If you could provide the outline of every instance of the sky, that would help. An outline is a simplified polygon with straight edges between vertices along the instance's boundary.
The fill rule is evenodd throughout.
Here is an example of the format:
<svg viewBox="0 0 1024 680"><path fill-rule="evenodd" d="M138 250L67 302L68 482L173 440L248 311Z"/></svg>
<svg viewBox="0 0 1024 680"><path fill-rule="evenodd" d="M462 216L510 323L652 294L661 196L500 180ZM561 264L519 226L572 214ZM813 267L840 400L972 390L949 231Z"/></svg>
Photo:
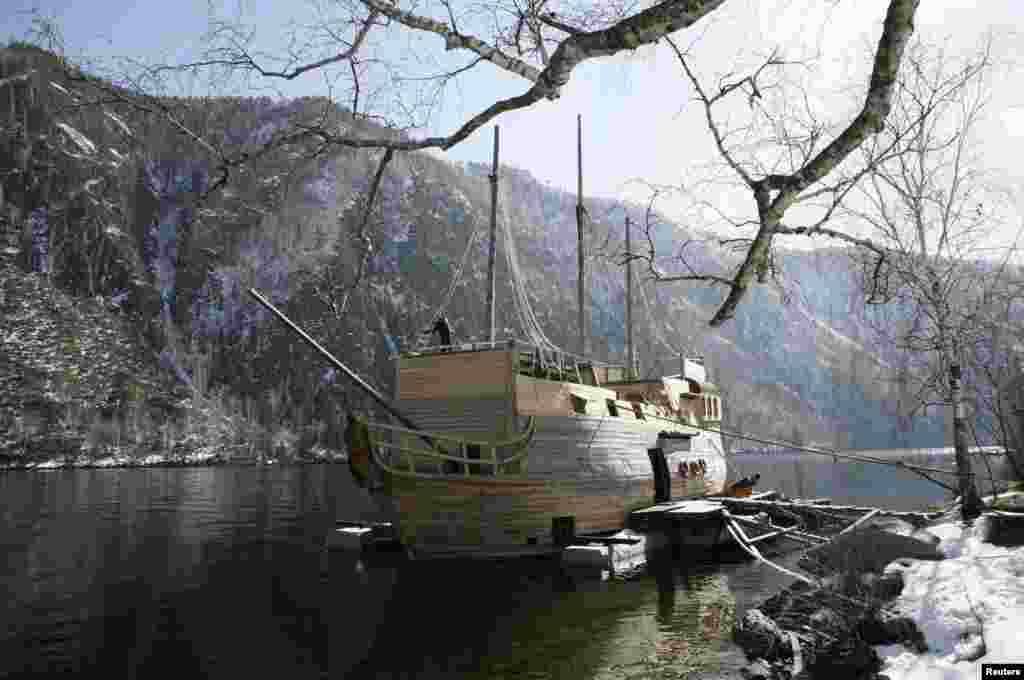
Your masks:
<svg viewBox="0 0 1024 680"><path fill-rule="evenodd" d="M568 191L576 191L575 131L577 114L583 114L584 194L646 201L650 185L694 187L708 177L708 168L718 160L702 114L672 52L664 45L644 47L634 53L586 62L575 70L560 100L501 115L502 162L525 169L543 182ZM792 71L804 84L819 115L837 125L849 120L857 106L856 92L863 89L887 0L729 0L721 9L676 36L681 44L693 46L694 63L706 82L756 61L775 47L792 60L817 55L813 68ZM949 54L968 53L991 31L998 63L992 95L976 146L986 165L1014 194L1015 214L1000 234L1008 241L1016 236L1024 210L1024 170L1018 160L1024 156L1024 69L1024 39L1014 32L1024 25L1024 3L1014 0L921 0L915 32L928 41L943 44ZM33 9L57 21L63 33L66 54L100 59L119 58L186 60L198 52L209 9L207 0L106 0L94 4L70 0L4 0L14 10L0 17L0 38L24 37ZM484 63L450 86L424 133L447 134L495 100L525 92L528 82ZM249 22L266 49L280 49L289 22L307 23L316 19L310 1L285 3L274 0L212 0L222 16L238 16ZM442 65L465 64L465 55L445 52L439 36L389 32L384 50L426 55ZM442 155L449 160L491 162L491 125ZM286 95L317 95L326 92L324 78L314 72L288 84ZM688 198L670 197L658 204L671 217L694 219L692 193ZM420 11L429 13L430 3L420 2ZM734 200L750 202L750 198L739 193Z"/></svg>

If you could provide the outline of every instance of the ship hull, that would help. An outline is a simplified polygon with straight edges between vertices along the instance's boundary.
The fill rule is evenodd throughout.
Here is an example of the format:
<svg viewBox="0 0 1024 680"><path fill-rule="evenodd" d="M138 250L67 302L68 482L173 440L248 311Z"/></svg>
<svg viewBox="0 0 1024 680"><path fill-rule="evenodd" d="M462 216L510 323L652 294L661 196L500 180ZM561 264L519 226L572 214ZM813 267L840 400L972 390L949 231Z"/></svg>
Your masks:
<svg viewBox="0 0 1024 680"><path fill-rule="evenodd" d="M393 468L382 459L379 504L397 526L401 542L418 555L518 555L556 550L552 529L554 519L572 517L576 533L584 534L624 528L629 512L655 501L655 475L648 449L659 447L668 463L671 499L693 498L723 492L727 469L718 433L691 431L692 437L659 438L661 431L673 431L672 423L580 415L574 416L536 416L524 471L513 474L487 474L485 465L477 474L426 474Z"/></svg>

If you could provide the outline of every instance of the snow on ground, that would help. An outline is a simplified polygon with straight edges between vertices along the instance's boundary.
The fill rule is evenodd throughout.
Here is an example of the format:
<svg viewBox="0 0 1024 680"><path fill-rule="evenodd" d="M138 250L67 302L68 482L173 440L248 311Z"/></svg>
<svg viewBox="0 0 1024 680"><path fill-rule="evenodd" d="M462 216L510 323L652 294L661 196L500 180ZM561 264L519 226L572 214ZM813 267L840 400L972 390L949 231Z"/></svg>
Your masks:
<svg viewBox="0 0 1024 680"><path fill-rule="evenodd" d="M940 548L947 559L940 561L907 560L903 564L893 563L887 569L903 571L905 589L892 605L897 613L912 618L925 637L930 652L920 655L914 654L901 645L888 645L876 647L886 666L880 672L893 680L976 680L981 676L980 663L1024 662L1024 547L1003 548L982 542L977 536L979 526L964 528L958 523L938 525L929 530L941 539Z"/></svg>

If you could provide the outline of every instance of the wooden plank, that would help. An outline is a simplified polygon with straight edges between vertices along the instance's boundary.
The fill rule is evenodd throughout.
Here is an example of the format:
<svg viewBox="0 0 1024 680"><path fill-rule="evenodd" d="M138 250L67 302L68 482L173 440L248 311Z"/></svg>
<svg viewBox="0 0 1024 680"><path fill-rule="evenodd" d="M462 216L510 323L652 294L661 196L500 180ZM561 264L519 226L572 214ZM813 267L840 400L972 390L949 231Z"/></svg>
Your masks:
<svg viewBox="0 0 1024 680"><path fill-rule="evenodd" d="M502 396L508 393L508 376L512 369L510 352L506 350L492 350L471 352L454 352L412 357L402 357L399 361L397 396L398 400L406 400L484 396Z"/></svg>
<svg viewBox="0 0 1024 680"><path fill-rule="evenodd" d="M793 529L787 535L787 537L793 538L809 545L818 545L829 542L830 539L820 536L800 531ZM775 529L774 525L768 524L737 515L729 515L733 520L744 523L764 529Z"/></svg>
<svg viewBox="0 0 1024 680"><path fill-rule="evenodd" d="M575 415L571 397L574 395L586 400L586 415L608 416L607 399L616 400L615 391L593 386L542 379L520 374L515 374L515 398L517 406L517 414L521 416L534 415L553 415L570 416ZM631 413L620 416L628 415L631 420L636 418Z"/></svg>
<svg viewBox="0 0 1024 680"><path fill-rule="evenodd" d="M420 479L392 476L389 483L391 495L400 519L401 542L422 552L497 551L528 545L528 538L537 537L543 543L550 543L551 518L568 515L575 516L577 531L582 534L621 529L626 524L627 506L653 493L651 480L638 480L620 487L619 496L607 496L604 482L531 480L511 483L501 479L475 477L451 479Z"/></svg>
<svg viewBox="0 0 1024 680"><path fill-rule="evenodd" d="M633 511L631 514L657 514L664 513L670 510L680 507L689 501L677 501L679 502L664 503Z"/></svg>
<svg viewBox="0 0 1024 680"><path fill-rule="evenodd" d="M817 581L800 573L787 569L765 558L753 544L748 539L737 522L733 521L733 517L728 511L723 508L723 513L726 519L726 528L740 546L744 550L763 563L787 575L805 582L813 586L818 585Z"/></svg>
<svg viewBox="0 0 1024 680"><path fill-rule="evenodd" d="M512 408L511 403L503 396L472 397L399 400L395 404L425 430L444 435L485 441L504 440L516 435L505 430ZM403 444L415 448L423 448L415 443L416 436L405 437Z"/></svg>
<svg viewBox="0 0 1024 680"><path fill-rule="evenodd" d="M882 512L881 509L875 509L868 512L845 528L840 531L838 535L843 535L855 529Z"/></svg>
<svg viewBox="0 0 1024 680"><path fill-rule="evenodd" d="M751 498L736 498L722 497L720 500L727 505L736 505L767 509L770 508L785 509L789 508L797 510L804 509L814 509L806 504L792 502L755 500ZM890 517L897 517L932 518L941 515L941 513L931 513L907 511L898 511L880 510L878 514ZM864 513L877 509L872 507L852 506L844 506L830 505L827 510L834 512L839 511L860 512Z"/></svg>
<svg viewBox="0 0 1024 680"><path fill-rule="evenodd" d="M678 507L667 511L666 514L676 519L681 519L687 517L700 518L713 517L721 514L724 507L721 503L701 500L686 501Z"/></svg>
<svg viewBox="0 0 1024 680"><path fill-rule="evenodd" d="M781 536L793 531L794 527L787 527L756 536L749 539L750 543L754 544L762 541Z"/></svg>

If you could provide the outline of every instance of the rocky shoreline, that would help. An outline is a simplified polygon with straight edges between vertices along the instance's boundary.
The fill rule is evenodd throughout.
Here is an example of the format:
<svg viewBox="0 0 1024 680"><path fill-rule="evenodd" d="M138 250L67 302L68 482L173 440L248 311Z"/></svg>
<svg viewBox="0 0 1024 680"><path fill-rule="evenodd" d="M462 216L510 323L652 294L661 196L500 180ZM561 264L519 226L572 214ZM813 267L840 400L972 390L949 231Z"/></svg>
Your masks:
<svg viewBox="0 0 1024 680"><path fill-rule="evenodd" d="M880 673L883 663L873 646L881 644L902 644L919 653L927 649L922 634L911 619L887 614L881 603L897 596L904 586L900 578L886 575L870 579L870 594L850 590L833 583L815 587L799 581L765 601L761 606L747 611L734 627L734 640L744 651L750 663L743 671L744 677L778 680L825 677L835 680L885 680Z"/></svg>
<svg viewBox="0 0 1024 680"><path fill-rule="evenodd" d="M41 459L14 455L0 456L0 471L31 470L96 469L154 467L189 467L235 465L302 464L323 464L347 462L347 456L342 452L317 447L301 455L261 456L239 455L233 452L206 446L190 446L186 444L177 444L169 452L145 451L123 447L109 446L84 452Z"/></svg>
<svg viewBox="0 0 1024 680"><path fill-rule="evenodd" d="M818 579L816 585L798 581L747 612L735 624L732 638L743 650L749 663L743 670L744 677L772 680L827 678L831 680L893 680L887 659L899 656L905 666L916 661L951 666L976 664L986 653L983 634L981 646L962 643L951 651L943 640L933 639L934 624L912 607L920 593L943 588L940 566L924 568L923 561L940 562L961 555L964 540L975 547L990 544L1011 545L998 556L1024 560L1020 540L1007 544L988 515L966 527L952 510L928 528L918 529L898 520L867 525L802 555L798 565ZM1008 578L1010 596L1024 604L1024 588ZM972 603L984 611L998 612L1004 603L983 601ZM1010 492L1000 503L1024 501L1024 493ZM967 628L956 634L965 639L979 637ZM907 588L907 574L915 574L913 588ZM955 628L956 623L944 622L944 626ZM920 573L932 574L921 581Z"/></svg>

